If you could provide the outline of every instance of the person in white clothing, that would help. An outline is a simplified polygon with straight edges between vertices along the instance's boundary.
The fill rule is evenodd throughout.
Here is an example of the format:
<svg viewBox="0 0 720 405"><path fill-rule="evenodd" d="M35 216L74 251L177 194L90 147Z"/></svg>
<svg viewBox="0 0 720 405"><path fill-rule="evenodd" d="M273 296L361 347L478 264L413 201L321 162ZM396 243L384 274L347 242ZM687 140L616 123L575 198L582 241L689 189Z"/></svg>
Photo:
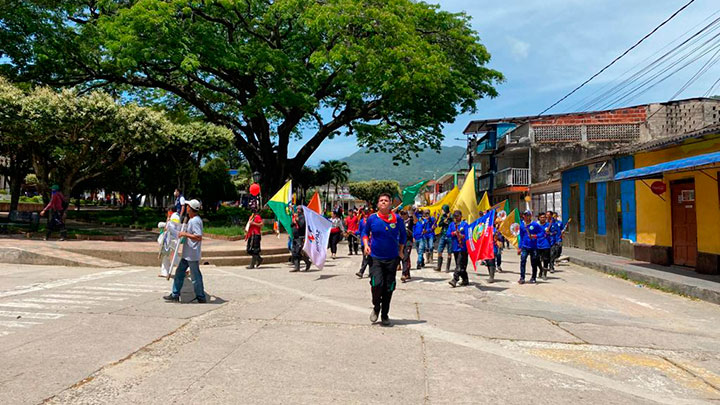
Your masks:
<svg viewBox="0 0 720 405"><path fill-rule="evenodd" d="M158 223L158 228L160 228L162 232L158 238L158 242L160 246L160 254L162 258L161 269L161 273L157 276L161 277L168 278L173 268L177 266L180 260L180 254L175 255L174 251L177 245L178 236L181 226L180 215L175 211L175 207L171 205L168 209L169 216L166 222L162 222ZM173 260L173 256L175 256L175 260Z"/></svg>

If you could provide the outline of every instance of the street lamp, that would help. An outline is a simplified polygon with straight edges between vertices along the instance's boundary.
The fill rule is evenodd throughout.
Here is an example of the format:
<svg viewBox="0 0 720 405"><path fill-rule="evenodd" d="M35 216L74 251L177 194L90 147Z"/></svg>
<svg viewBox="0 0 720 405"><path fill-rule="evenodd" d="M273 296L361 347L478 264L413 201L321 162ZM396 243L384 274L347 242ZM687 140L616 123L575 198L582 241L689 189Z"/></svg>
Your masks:
<svg viewBox="0 0 720 405"><path fill-rule="evenodd" d="M253 181L256 183L260 183L261 179L261 173L258 171L254 171L252 174Z"/></svg>

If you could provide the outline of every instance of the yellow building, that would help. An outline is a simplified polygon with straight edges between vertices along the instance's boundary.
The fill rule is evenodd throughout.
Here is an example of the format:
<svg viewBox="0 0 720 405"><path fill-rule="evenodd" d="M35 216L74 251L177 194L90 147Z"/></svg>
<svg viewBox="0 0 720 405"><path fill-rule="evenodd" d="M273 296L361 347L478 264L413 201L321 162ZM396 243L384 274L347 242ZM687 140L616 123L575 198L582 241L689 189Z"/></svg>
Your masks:
<svg viewBox="0 0 720 405"><path fill-rule="evenodd" d="M720 171L720 128L716 127L695 133L656 142L634 153L634 169L617 173L614 180L635 180L636 200L636 224L637 240L634 247L635 259L665 265L673 264L695 268L698 273L720 274L720 190L717 182Z"/></svg>

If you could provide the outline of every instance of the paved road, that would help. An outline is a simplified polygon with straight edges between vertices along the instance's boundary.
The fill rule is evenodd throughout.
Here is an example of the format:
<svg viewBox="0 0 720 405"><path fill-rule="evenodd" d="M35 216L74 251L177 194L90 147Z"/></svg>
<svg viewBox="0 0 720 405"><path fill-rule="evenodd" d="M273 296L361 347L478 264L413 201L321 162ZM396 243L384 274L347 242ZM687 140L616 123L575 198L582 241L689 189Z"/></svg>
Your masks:
<svg viewBox="0 0 720 405"><path fill-rule="evenodd" d="M0 265L0 360L0 403L219 403L603 403L719 403L720 391L720 307L648 289L570 264L539 285L517 285L517 258L506 254L506 271L493 286L477 275L471 275L472 286L452 289L445 283L450 275L427 270L413 272L413 282L399 285L390 314L396 324L389 328L369 324L369 282L354 277L359 257L341 257L321 271L289 274L286 264L256 270L204 267L207 291L214 296L210 304L170 304L160 300L170 283L156 277L157 269L132 267L111 269Z"/></svg>

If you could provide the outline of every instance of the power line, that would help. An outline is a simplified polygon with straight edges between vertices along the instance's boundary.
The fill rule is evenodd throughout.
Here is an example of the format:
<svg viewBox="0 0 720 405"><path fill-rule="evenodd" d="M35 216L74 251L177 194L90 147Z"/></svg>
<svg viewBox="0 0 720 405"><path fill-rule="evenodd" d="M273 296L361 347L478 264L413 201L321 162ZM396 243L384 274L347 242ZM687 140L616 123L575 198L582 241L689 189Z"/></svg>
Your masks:
<svg viewBox="0 0 720 405"><path fill-rule="evenodd" d="M584 82L540 113L539 115L543 114L554 107L558 104L566 99L606 70L631 51L639 45L682 11L696 0L691 0L683 6L650 32L607 65Z"/></svg>
<svg viewBox="0 0 720 405"><path fill-rule="evenodd" d="M698 79L703 75L713 66L720 60L718 56L720 53L720 47L712 56L685 84L672 96L670 100L673 100L682 93Z"/></svg>
<svg viewBox="0 0 720 405"><path fill-rule="evenodd" d="M712 26L718 25L720 18L717 18L697 32L669 51L652 61L651 63L629 77L621 80L620 79L646 62L674 44L703 24L707 21L713 19L720 11L720 9L692 27L660 49L617 76L615 80L609 82L596 91L585 97L574 105L570 110L573 111L589 111L591 107L597 104L607 97L632 83L638 75L652 67L679 49L689 46L690 41L694 42L698 39L692 40L699 35L705 36L708 33L702 34L710 28L713 30L717 28Z"/></svg>
<svg viewBox="0 0 720 405"><path fill-rule="evenodd" d="M720 81L720 78L718 78L712 85L704 94L703 97L707 97L711 96L713 91Z"/></svg>

